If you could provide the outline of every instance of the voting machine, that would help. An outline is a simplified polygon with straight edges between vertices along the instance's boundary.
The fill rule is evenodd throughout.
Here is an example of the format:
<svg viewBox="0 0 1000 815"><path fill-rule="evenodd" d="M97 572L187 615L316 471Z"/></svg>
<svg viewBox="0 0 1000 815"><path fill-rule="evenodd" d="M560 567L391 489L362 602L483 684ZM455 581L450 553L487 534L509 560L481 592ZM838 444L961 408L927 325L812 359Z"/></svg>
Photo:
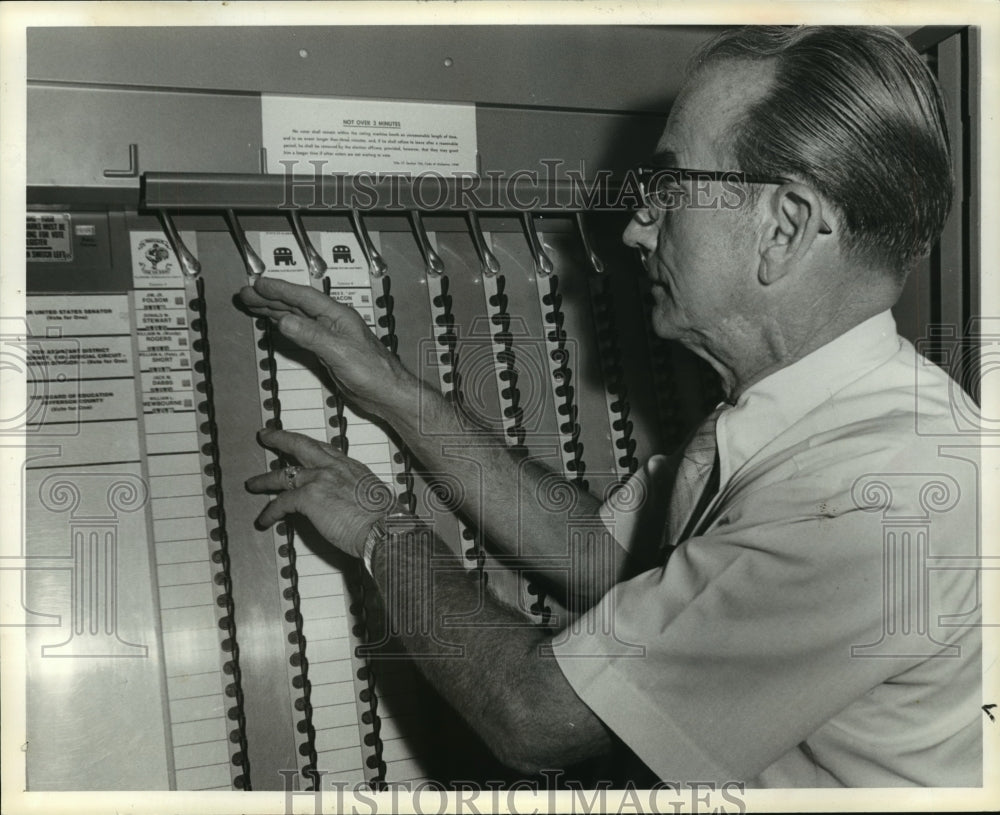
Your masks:
<svg viewBox="0 0 1000 815"><path fill-rule="evenodd" d="M260 426L281 426L333 444L369 466L402 504L430 524L470 572L534 624L558 626L563 610L531 578L497 564L481 531L452 511L465 486L443 473L423 477L391 429L353 411L320 365L234 303L235 291L261 273L307 285L356 308L385 345L427 385L447 394L470 432L492 434L602 498L610 495L654 452L671 450L720 397L710 368L649 330L650 299L637 257L619 243L630 214L617 179L652 153L687 56L713 33L710 28L206 28L36 29L28 32L27 306L21 350L26 378L25 542L12 590L21 592L27 635L27 788L45 789L307 789L317 783L371 784L504 776L486 750L392 644L356 562L342 558L293 522L263 532L253 523L265 500L244 491L244 480L283 463L255 442ZM907 296L900 324L914 332L943 274L962 283L955 309L975 308L974 221L963 215ZM976 42L963 32L939 32L927 47L958 85ZM607 531L570 523L571 534L600 535Z"/></svg>

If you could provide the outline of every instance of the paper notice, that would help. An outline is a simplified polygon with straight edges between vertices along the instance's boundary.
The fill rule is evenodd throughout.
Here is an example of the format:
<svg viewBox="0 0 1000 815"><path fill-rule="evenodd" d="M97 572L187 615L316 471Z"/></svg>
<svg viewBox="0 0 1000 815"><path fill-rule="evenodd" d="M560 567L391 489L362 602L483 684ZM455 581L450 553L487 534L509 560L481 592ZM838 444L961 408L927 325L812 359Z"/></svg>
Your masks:
<svg viewBox="0 0 1000 815"><path fill-rule="evenodd" d="M444 175L476 173L477 146L475 106L471 105L264 95L262 99L262 128L269 173L317 174L400 173L416 174L434 172Z"/></svg>
<svg viewBox="0 0 1000 815"><path fill-rule="evenodd" d="M26 261L46 261L69 262L73 260L73 247L70 231L71 219L69 213L26 213Z"/></svg>

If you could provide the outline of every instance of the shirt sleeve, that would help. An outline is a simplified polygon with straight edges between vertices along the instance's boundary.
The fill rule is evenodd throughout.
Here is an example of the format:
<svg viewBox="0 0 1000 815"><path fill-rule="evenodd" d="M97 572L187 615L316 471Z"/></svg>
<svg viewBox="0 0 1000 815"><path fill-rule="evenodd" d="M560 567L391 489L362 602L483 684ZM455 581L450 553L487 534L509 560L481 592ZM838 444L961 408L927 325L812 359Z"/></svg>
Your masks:
<svg viewBox="0 0 1000 815"><path fill-rule="evenodd" d="M553 639L553 652L564 674L583 701L662 779L727 781L753 778L857 698L912 664L913 660L852 657L852 647L876 643L883 634L886 601L883 585L883 532L878 513L860 511L843 490L831 496L830 479L820 475L786 480L754 492L752 499L731 507L708 533L680 544L664 567L652 569L616 586L604 599Z"/></svg>
<svg viewBox="0 0 1000 815"><path fill-rule="evenodd" d="M663 528L666 501L672 488L677 465L676 457L669 458L662 455L653 455L617 490L599 507L598 514L602 522L619 545L628 552L638 555L637 549L641 546L651 546L650 539L657 545Z"/></svg>

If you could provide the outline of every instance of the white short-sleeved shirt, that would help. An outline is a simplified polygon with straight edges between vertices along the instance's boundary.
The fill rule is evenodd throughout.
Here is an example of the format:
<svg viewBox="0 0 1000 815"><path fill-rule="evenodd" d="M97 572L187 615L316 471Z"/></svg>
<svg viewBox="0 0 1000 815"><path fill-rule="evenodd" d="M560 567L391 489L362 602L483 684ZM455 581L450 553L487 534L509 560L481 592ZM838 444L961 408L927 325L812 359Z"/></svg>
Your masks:
<svg viewBox="0 0 1000 815"><path fill-rule="evenodd" d="M578 695L662 780L741 781L750 786L981 786L982 711L978 579L978 439L955 413L969 408L954 383L897 335L890 312L884 312L748 389L718 421L721 489L692 537L679 545L666 563L621 583L552 642L558 663ZM643 515L661 516L666 502L653 477L646 506L636 512L605 513L622 545L656 546L662 530L644 525Z"/></svg>

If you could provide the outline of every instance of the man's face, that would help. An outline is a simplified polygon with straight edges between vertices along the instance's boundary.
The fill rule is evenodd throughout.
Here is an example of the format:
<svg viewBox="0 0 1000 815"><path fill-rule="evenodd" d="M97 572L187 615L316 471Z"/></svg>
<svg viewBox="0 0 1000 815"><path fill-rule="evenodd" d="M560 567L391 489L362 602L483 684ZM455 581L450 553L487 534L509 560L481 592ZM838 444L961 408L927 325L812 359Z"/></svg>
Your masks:
<svg viewBox="0 0 1000 815"><path fill-rule="evenodd" d="M640 248L653 286L653 327L658 335L703 347L717 337L730 334L729 328L753 314L754 282L759 261L754 216L739 204L747 190L718 182L680 181L680 205L667 211L639 211L622 236L627 244ZM724 148L730 127L748 103L762 94L771 79L767 66L741 63L710 66L695 75L676 100L657 148L654 164L704 170L734 169L734 160Z"/></svg>

